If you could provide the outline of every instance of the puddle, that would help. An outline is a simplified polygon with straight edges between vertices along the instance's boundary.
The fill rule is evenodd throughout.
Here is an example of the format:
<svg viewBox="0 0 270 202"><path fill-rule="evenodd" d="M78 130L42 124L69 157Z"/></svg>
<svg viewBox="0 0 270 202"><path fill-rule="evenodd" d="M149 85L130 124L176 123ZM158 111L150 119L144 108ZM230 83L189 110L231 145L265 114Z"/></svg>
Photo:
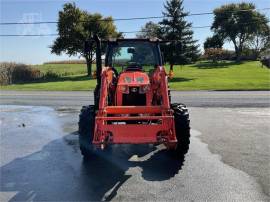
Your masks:
<svg viewBox="0 0 270 202"><path fill-rule="evenodd" d="M10 161L15 158L22 157L32 153L40 150L45 145L53 140L61 138L65 135L62 130L61 123L56 114L53 108L47 107L18 106L14 105L2 105L0 109L5 109L0 112L1 127L1 131L0 135L1 137L0 146L1 160L1 164L6 163ZM38 160L43 157L37 157Z"/></svg>
<svg viewBox="0 0 270 202"><path fill-rule="evenodd" d="M27 160L33 160L31 161L36 160L34 161L40 160L44 160L44 159L49 157L50 155L50 153L48 152L43 152L45 151L41 152L35 153L27 158Z"/></svg>
<svg viewBox="0 0 270 202"><path fill-rule="evenodd" d="M72 148L74 152L78 152L79 150L79 144L77 132L74 132L68 135L64 136L64 138L63 138L66 144Z"/></svg>

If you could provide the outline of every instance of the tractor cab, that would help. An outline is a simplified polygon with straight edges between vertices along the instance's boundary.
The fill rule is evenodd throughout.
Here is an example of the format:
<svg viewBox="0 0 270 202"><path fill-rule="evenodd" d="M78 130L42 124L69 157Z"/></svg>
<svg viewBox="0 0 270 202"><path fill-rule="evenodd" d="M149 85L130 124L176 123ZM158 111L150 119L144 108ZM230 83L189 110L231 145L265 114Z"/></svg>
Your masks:
<svg viewBox="0 0 270 202"><path fill-rule="evenodd" d="M106 66L114 67L122 71L135 71L133 70L142 71L149 71L162 63L161 61L160 52L158 44L158 41L152 41L144 39L120 39L113 41L109 41L108 44L106 56Z"/></svg>
<svg viewBox="0 0 270 202"><path fill-rule="evenodd" d="M122 106L150 106L152 101L151 84L151 77L155 69L159 66L161 66L161 60L159 47L157 41L153 41L142 39L119 39L117 40L108 42L106 57L105 66L109 67L112 71L113 82L112 83L111 88L116 88L116 91L110 89L111 94L109 96L111 101L111 105Z"/></svg>

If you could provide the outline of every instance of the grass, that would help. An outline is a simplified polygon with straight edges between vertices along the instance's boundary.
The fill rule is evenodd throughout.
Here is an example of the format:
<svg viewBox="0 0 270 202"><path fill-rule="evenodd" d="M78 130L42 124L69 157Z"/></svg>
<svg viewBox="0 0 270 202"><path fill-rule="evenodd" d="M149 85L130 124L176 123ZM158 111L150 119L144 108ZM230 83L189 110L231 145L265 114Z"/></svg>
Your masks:
<svg viewBox="0 0 270 202"><path fill-rule="evenodd" d="M33 67L38 69L42 72L45 73L49 71L53 72L61 76L65 76L76 75L84 74L86 73L86 69L85 64L44 64L42 65L33 65Z"/></svg>
<svg viewBox="0 0 270 202"><path fill-rule="evenodd" d="M209 62L201 62L194 64L174 67L174 77L170 82L170 88L173 90L270 90L270 70L266 68L262 68L260 63L255 61L250 62L237 63L233 62L223 62L216 64ZM84 90L94 89L96 81L93 79L89 79L86 75L86 68L84 64L46 64L46 65L35 66L44 72L49 71L55 72L61 77L50 81L43 81L32 83L11 85L7 86L2 86L0 90L46 90L50 91L53 90L57 91Z"/></svg>
<svg viewBox="0 0 270 202"><path fill-rule="evenodd" d="M244 62L240 64L233 62L225 62L217 64L206 62L202 62L191 65L189 65L178 67L178 71L174 71L174 77L170 83L170 88L178 90L270 90L270 70L266 68L262 68L260 62L253 61L251 62Z"/></svg>

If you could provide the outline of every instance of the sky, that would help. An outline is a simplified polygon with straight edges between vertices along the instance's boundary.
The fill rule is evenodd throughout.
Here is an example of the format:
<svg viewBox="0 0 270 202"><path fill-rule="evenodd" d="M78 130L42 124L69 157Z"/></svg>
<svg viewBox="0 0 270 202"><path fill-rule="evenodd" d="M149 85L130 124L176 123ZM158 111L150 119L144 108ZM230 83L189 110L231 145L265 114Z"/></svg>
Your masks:
<svg viewBox="0 0 270 202"><path fill-rule="evenodd" d="M67 2L75 2L78 7L92 13L100 13L104 16L111 16L114 18L128 18L137 17L158 16L162 15L164 0L75 0L71 1L57 0L0 0L0 22L22 22L45 21L57 21L58 17L58 13L62 8L63 4ZM50 36L48 37L0 37L0 62L6 61L19 62L30 64L42 64L43 62L52 61L72 59L78 59L77 56L70 57L64 54L60 56L55 55L50 53L50 47L57 36ZM0 34L52 34L57 33L56 24L44 24L40 25L0 25ZM192 13L210 12L214 9L224 4L241 2L244 0L185 0L184 5L185 11ZM115 21L118 31L138 31L148 20L138 20L134 21ZM213 15L206 15L202 16L190 16L186 18L187 21L192 22L193 26L202 26L211 25L213 20ZM213 35L209 27L202 29L193 29L194 33L194 39L196 39L201 47L206 37ZM270 0L253 0L246 2L251 2L255 4L257 8L263 8L270 7ZM260 11L266 14L270 19L270 10ZM232 49L231 44L227 43L224 48ZM135 34L126 34L125 37L135 37ZM154 23L160 20L155 18Z"/></svg>

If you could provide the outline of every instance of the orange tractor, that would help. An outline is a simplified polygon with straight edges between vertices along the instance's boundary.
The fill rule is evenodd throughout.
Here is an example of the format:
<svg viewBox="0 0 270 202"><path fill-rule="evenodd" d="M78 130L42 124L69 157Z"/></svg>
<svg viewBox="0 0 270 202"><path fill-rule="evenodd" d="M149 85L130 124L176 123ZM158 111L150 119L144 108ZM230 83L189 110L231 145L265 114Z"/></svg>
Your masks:
<svg viewBox="0 0 270 202"><path fill-rule="evenodd" d="M158 40L142 39L119 39L107 41L107 48L105 60L105 67L102 68L101 40L95 35L94 40L96 44L96 65L97 85L94 92L95 104L88 106L84 106L81 111L79 119L79 140L81 152L86 158L90 155L93 146L103 149L109 144L163 144L179 158L184 156L187 152L189 148L190 129L189 122L189 114L185 105L181 104L170 104L170 91L168 85L167 76L163 64L163 60Z"/></svg>

